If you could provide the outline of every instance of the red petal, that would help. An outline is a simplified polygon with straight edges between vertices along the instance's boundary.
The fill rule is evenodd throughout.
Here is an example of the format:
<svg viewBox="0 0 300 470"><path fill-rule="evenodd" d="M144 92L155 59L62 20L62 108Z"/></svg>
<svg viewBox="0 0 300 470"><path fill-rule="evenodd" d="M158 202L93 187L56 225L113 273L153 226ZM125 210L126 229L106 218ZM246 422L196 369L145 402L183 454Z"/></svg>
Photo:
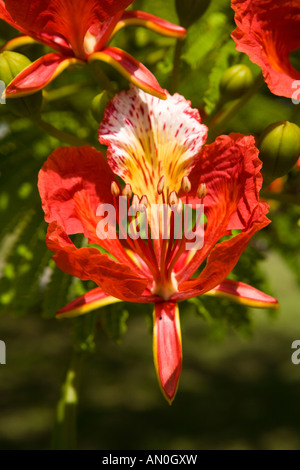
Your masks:
<svg viewBox="0 0 300 470"><path fill-rule="evenodd" d="M127 301L134 301L140 297L144 291L147 285L147 280L138 276L126 265L115 262L107 255L101 254L99 250L95 248L76 248L68 237L65 231L55 221L49 225L46 240L48 248L55 253L53 258L59 269L71 275L78 277L83 280L92 280L98 284L108 295Z"/></svg>
<svg viewBox="0 0 300 470"><path fill-rule="evenodd" d="M111 296L105 293L100 287L95 287L97 288L92 290L74 300L64 307L57 312L57 318L70 318L85 314L91 312L91 311L114 303L121 302L121 300ZM146 289L141 296L133 299L129 299L128 302L149 303L154 303L160 300L157 296L154 296Z"/></svg>
<svg viewBox="0 0 300 470"><path fill-rule="evenodd" d="M126 78L138 87L147 92L162 99L166 99L166 95L164 91L160 86L153 74L142 64L134 58L125 52L115 47L108 47L99 52L96 52L89 56L89 60L101 60L111 65Z"/></svg>
<svg viewBox="0 0 300 470"><path fill-rule="evenodd" d="M57 318L69 318L74 317L88 313L93 310L97 309L110 304L120 302L121 300L107 294L100 288L96 288L92 290L74 300L61 309L57 313ZM134 298L133 302L144 303L154 303L160 300L157 296L153 296L146 288L141 297Z"/></svg>
<svg viewBox="0 0 300 470"><path fill-rule="evenodd" d="M84 147L64 147L57 149L51 154L39 173L39 180L38 185L45 215L45 220L49 223L55 221L61 226L68 235L82 233L89 239L89 243L100 245L121 261L128 262L123 249L118 239L112 239L100 240L96 232L97 227L100 217L96 217L97 208L100 203L114 204L111 192L111 183L115 180L115 176L107 164L101 152L97 151L89 146Z"/></svg>
<svg viewBox="0 0 300 470"><path fill-rule="evenodd" d="M26 0L6 0L5 2L6 8L16 24L20 27L30 32L40 32L45 26L49 20L52 14L48 11L50 0L38 1L40 0L34 0L30 1Z"/></svg>
<svg viewBox="0 0 300 470"><path fill-rule="evenodd" d="M180 325L178 305L173 302L164 302L155 304L153 318L154 322L153 341L153 345L154 361L159 383L163 393L170 405L174 399L177 389L182 366L182 351Z"/></svg>
<svg viewBox="0 0 300 470"><path fill-rule="evenodd" d="M101 51L107 43L109 43L112 37L112 34L123 12L120 12L113 17L112 17L102 23L95 23L89 28L88 33L85 38L85 47L88 54L93 53L97 51ZM89 47L89 42L88 40L90 36L92 39L92 47Z"/></svg>
<svg viewBox="0 0 300 470"><path fill-rule="evenodd" d="M183 293L177 297L176 294L171 298L176 300L193 297L196 295L200 295L214 288L219 284L222 283L236 265L241 255L247 247L249 241L256 232L270 223L269 219L265 215L264 205L261 204L253 211L252 218L247 229L229 240L217 244L212 250L207 259L207 264L201 273L198 278L181 283L178 289ZM190 294L189 289L196 289L197 293Z"/></svg>
<svg viewBox="0 0 300 470"><path fill-rule="evenodd" d="M18 25L17 24L14 20L9 13L6 8L6 2L5 4L3 0L0 0L0 19L4 20L5 21L9 24L17 29L18 29ZM19 29L23 32L24 32L24 29Z"/></svg>
<svg viewBox="0 0 300 470"><path fill-rule="evenodd" d="M300 47L300 37L299 33L300 25L300 6L298 0L282 0L279 2L271 2L268 0L232 0L232 8L236 11L235 20L238 28L233 32L232 36L235 41L237 50L246 53L252 61L262 67L264 77L271 91L275 94L281 96L292 97L295 90L292 86L294 81L300 79L300 73L292 67L289 58L290 53Z"/></svg>
<svg viewBox="0 0 300 470"><path fill-rule="evenodd" d="M76 63L82 63L78 59L67 57L58 53L51 53L42 57L27 67L19 74L15 78L8 86L6 89L6 96L11 98L16 97L22 97L39 91L47 85L70 65Z"/></svg>
<svg viewBox="0 0 300 470"><path fill-rule="evenodd" d="M100 288L96 288L75 299L57 312L57 318L69 318L74 317L85 314L91 311L113 303L120 302L120 300L114 297L108 295Z"/></svg>
<svg viewBox="0 0 300 470"><path fill-rule="evenodd" d="M258 150L255 146L254 137L235 134L227 136L221 136L212 144L204 147L198 163L190 175L192 190L190 197L190 202L200 202L194 195L200 183L206 184L207 194L203 201L204 209L207 219L207 225L204 235L204 247L196 252L187 266L185 262L189 255L189 251L179 260L178 269L181 273L177 277L178 281L188 280L205 259L216 243L232 229L239 229L243 231L239 236L234 238L235 242L222 242L216 250L223 250L226 256L226 245L234 247L236 242L239 246L240 253L246 248L247 242L255 232L269 223L265 215L268 211L268 205L259 201L259 193L262 183L262 177L260 173L261 163L258 157ZM229 266L234 266L238 260L239 255L233 250L229 257L235 262ZM219 277L215 285L223 281L230 271L225 266L224 277ZM216 286L211 285L210 289Z"/></svg>
<svg viewBox="0 0 300 470"><path fill-rule="evenodd" d="M126 26L141 26L156 32L160 34L165 36L178 38L183 39L186 37L186 30L182 27L169 22L151 14L144 12L135 10L131 10L123 13L120 21L119 21L113 34L114 34L122 28Z"/></svg>
<svg viewBox="0 0 300 470"><path fill-rule="evenodd" d="M102 22L113 16L127 7L134 0L89 0L91 1L83 0L54 0L34 0L29 2L28 0L6 0L6 7L14 21L21 27L29 32L42 33L47 32L56 36L59 35L69 42L74 52L83 59L84 53L83 43L85 34L92 25L97 22Z"/></svg>
<svg viewBox="0 0 300 470"><path fill-rule="evenodd" d="M225 279L221 284L217 286L212 290L206 293L206 295L228 298L238 303L249 306L249 307L264 308L278 309L279 307L278 301L274 298L268 295L249 285L245 284L241 282L228 279Z"/></svg>
<svg viewBox="0 0 300 470"><path fill-rule="evenodd" d="M65 39L58 35L54 31L51 35L48 31L38 32L39 28L38 27L36 31L36 26L35 22L31 28L29 18L27 18L29 22L28 24L23 22L19 23L15 21L6 9L7 1L6 4L1 0L0 1L0 19L2 19L16 29L21 32L26 36L30 36L34 40L36 40L57 50L65 54L70 53L69 43ZM23 44L19 43L11 47L17 47ZM14 38L9 43L13 44ZM5 49L8 50L7 46ZM42 30L42 25L40 29Z"/></svg>

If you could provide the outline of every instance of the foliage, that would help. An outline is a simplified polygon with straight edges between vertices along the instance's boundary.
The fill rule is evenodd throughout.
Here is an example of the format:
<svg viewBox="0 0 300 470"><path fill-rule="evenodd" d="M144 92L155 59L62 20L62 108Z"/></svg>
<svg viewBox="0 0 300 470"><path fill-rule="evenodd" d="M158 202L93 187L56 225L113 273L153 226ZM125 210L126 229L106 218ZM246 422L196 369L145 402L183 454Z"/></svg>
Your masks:
<svg viewBox="0 0 300 470"><path fill-rule="evenodd" d="M35 313L44 317L46 322L54 317L56 311L70 301L94 287L93 283L79 281L57 269L45 244L46 227L37 188L37 177L39 169L54 149L68 143L63 140L63 134L47 133L29 118L13 115L5 105L0 106L0 312L14 316ZM142 62L154 73L163 88L171 89L175 82L178 86L176 90L192 101L192 106L199 109L204 123L210 125L221 110L219 84L223 73L228 67L240 63L248 65L256 78L260 73L260 69L249 61L247 57L236 50L230 35L234 28L233 14L228 0L211 0L209 7L189 28L186 41L178 47L180 62L176 64L175 39L165 38L142 28L132 28L120 31L112 44L125 49ZM106 90L111 93L128 87L127 81L108 65L93 64L84 66L73 66L61 75L43 91L42 118L46 123L103 151L97 139L98 124L90 111L94 97ZM268 279L261 266L271 253L278 252L293 271L295 278L300 285L300 173L294 168L286 175L282 193L268 193L268 201L271 206L269 217L272 222L263 232L256 235L233 271L231 277L252 285L276 297L276 292L271 292ZM300 105L293 105L290 100L272 95L265 84L225 122L219 133L237 132L259 136L268 125L276 121L289 120L300 125ZM232 302L203 296L183 303L182 310L183 317L190 310L208 323L217 336L222 328L233 327L241 331L250 331L251 315L246 307L237 305ZM130 312L139 313L143 310L140 306L117 304L97 312L95 324L112 340L119 343L127 328L126 322ZM133 6L178 24L174 0L136 0ZM21 46L18 51L33 60L42 55L47 48L41 45ZM14 30L1 22L0 45L16 35ZM86 348L94 349L94 337ZM178 75L174 81L176 66Z"/></svg>

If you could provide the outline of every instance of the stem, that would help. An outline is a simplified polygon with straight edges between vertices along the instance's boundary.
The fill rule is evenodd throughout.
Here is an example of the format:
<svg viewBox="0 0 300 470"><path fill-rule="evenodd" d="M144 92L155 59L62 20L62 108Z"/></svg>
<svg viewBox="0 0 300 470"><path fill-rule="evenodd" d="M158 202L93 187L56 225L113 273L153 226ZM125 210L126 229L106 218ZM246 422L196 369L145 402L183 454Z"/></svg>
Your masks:
<svg viewBox="0 0 300 470"><path fill-rule="evenodd" d="M61 390L61 396L57 406L56 420L55 424L53 440L53 448L56 450L75 450L77 441L76 423L77 421L77 410L80 378L83 360L84 358L84 353L74 351L70 366L67 372L66 377Z"/></svg>
<svg viewBox="0 0 300 470"><path fill-rule="evenodd" d="M227 125L230 120L250 99L260 88L264 82L262 75L260 74L256 79L253 84L251 88L239 99L232 102L229 106L225 108L223 107L211 122L208 141L209 142L213 141L224 129Z"/></svg>
<svg viewBox="0 0 300 470"><path fill-rule="evenodd" d="M59 401L57 405L55 423L53 435L52 446L53 450L75 450L77 447L77 411L79 399L79 392L82 366L85 359L88 354L94 351L94 340L96 321L96 314L93 312L82 317L78 317L74 323L73 352L70 366L66 374L66 377L61 389L61 393Z"/></svg>
<svg viewBox="0 0 300 470"><path fill-rule="evenodd" d="M177 39L174 55L173 64L173 70L171 80L171 87L170 85L171 94L175 93L178 89L179 83L180 61L182 50L183 44L182 40Z"/></svg>
<svg viewBox="0 0 300 470"><path fill-rule="evenodd" d="M89 145L89 143L73 135L60 130L55 127L49 123L45 121L39 116L32 119L32 122L41 128L44 132L53 137L72 146L80 146Z"/></svg>

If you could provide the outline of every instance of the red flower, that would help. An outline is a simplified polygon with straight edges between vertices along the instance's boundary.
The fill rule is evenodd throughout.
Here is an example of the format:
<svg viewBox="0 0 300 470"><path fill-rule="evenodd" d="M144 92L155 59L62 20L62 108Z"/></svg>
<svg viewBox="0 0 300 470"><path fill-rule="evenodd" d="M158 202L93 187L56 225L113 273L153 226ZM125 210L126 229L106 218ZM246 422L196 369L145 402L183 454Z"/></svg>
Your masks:
<svg viewBox="0 0 300 470"><path fill-rule="evenodd" d="M74 148L61 148L54 151L39 173L39 188L46 220L49 224L46 246L55 253L54 260L60 269L83 280L92 279L100 286L58 311L59 318L79 315L106 304L120 300L143 303L154 303L154 359L160 384L167 400L171 402L175 395L181 370L182 359L179 315L177 302L204 294L227 297L252 306L278 308L277 300L243 283L226 279L254 234L270 223L266 216L268 205L259 201L258 194L262 184L261 165L253 137L234 134L219 137L213 144L202 147L206 139L207 127L200 123L199 111L190 108L190 103L177 94L162 101L133 87L128 91L121 92L110 102L99 130L100 143L108 145L107 163L101 153L90 147ZM198 203L203 203L207 222L202 225L196 220L181 237L175 217L187 213L188 203L196 209ZM118 215L123 201L126 207L136 208L139 212L130 213L128 226L121 218L107 217L105 211L112 205ZM68 236L82 232L92 246L76 248ZM165 237L161 224L162 211L166 206L169 232ZM138 228L145 231L135 238L136 231L132 229L142 211L146 219L140 218ZM122 191L118 185L116 175L122 178L126 184ZM153 207L157 209L155 218L148 216ZM188 243L193 238L197 241L190 250ZM240 232L233 237L229 237L234 229ZM100 235L105 231L110 235L106 238ZM132 236L125 237L127 230ZM116 219L119 231L115 226Z"/></svg>
<svg viewBox="0 0 300 470"><path fill-rule="evenodd" d="M289 58L290 53L300 47L300 5L299 0L280 0L276 2L269 0L232 0L232 7L235 11L235 21L237 25L237 29L233 32L232 36L235 41L237 50L244 52L248 55L251 61L259 65L262 69L264 78L270 89L274 94L291 98L296 91L293 87L293 82L300 79L300 73L291 64Z"/></svg>
<svg viewBox="0 0 300 470"><path fill-rule="evenodd" d="M138 11L132 11L124 12L124 10L133 0L43 0L28 1L24 0L0 0L0 19L2 19L26 35L14 39L8 42L2 49L10 49L34 40L51 47L57 52L47 54L36 61L20 73L9 85L6 90L6 97L21 97L35 92L43 88L67 67L71 64L95 60L100 60L108 63L114 67L137 86L150 93L161 98L165 98L164 92L151 72L142 64L125 52L117 48L107 46L117 31L128 25L140 25L164 35L179 38L185 38L185 29L170 23L152 15Z"/></svg>

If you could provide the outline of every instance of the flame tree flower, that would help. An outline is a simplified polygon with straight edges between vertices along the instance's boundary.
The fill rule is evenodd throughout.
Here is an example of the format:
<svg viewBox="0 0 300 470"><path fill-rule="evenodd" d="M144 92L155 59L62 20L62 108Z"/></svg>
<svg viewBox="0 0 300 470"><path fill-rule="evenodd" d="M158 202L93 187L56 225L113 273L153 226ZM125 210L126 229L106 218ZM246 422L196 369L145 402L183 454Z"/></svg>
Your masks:
<svg viewBox="0 0 300 470"><path fill-rule="evenodd" d="M154 304L153 352L158 379L166 399L171 403L176 393L182 364L182 352L178 302L204 294L223 296L256 307L278 308L277 300L244 283L226 279L254 234L271 222L266 216L269 205L259 201L259 191L262 185L261 164L253 137L236 134L221 136L213 143L203 147L208 129L200 121L200 114L180 94L168 95L166 101L151 96L132 86L129 91L124 91L114 97L109 104L99 130L100 143L108 145L107 162L100 152L88 147L55 149L40 171L38 184L46 220L49 224L46 241L48 248L55 253L54 260L60 269L83 280L93 280L99 286L72 302L58 312L58 317L70 317L83 314L93 309L119 300ZM118 231L114 225L114 218L105 220L108 237L99 237L99 226L105 214L100 212L104 203L118 209L122 198L126 199L128 206L147 211L153 204L175 206L177 211L170 211L169 237L162 236L158 218L150 219L148 234L143 237L124 237L121 220L117 219ZM191 250L187 249L187 236L175 237L175 213L183 213L187 205L195 206L203 203L206 221L203 226L204 243ZM82 233L93 246L75 247L68 235ZM122 189L118 183L117 175L126 184ZM138 215L131 215L129 221L134 224ZM238 233L231 237L234 228Z"/></svg>
<svg viewBox="0 0 300 470"><path fill-rule="evenodd" d="M10 49L28 42L37 41L57 51L46 54L22 71L8 86L6 90L6 97L19 97L31 94L43 88L71 64L96 60L100 60L110 64L137 86L150 93L161 98L165 98L165 94L150 71L142 64L125 52L115 47L108 47L109 43L118 30L128 25L136 25L143 26L164 35L183 39L186 33L185 29L154 16L140 11L123 11L134 0L59 0L36 0L28 2L27 0L0 0L0 18L24 34L8 42L2 49Z"/></svg>
<svg viewBox="0 0 300 470"><path fill-rule="evenodd" d="M269 88L274 94L291 98L296 93L294 82L300 80L300 72L293 67L289 59L290 53L300 47L300 37L299 33L300 23L300 5L298 0L281 0L277 2L270 0L232 0L232 7L235 12L235 20L237 27L232 34L237 50L248 54L251 61L259 65L262 69L265 80Z"/></svg>

